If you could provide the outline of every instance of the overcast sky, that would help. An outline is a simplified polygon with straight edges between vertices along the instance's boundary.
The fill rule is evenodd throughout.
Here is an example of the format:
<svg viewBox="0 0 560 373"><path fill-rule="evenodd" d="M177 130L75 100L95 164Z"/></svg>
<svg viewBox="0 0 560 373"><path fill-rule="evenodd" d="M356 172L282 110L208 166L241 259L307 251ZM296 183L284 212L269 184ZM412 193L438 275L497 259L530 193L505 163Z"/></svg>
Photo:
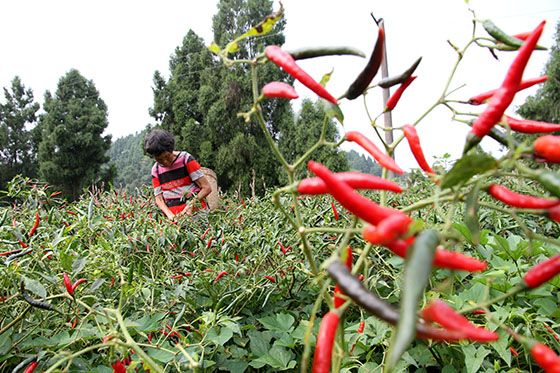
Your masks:
<svg viewBox="0 0 560 373"><path fill-rule="evenodd" d="M77 69L85 78L92 79L109 109L109 125L106 132L112 134L114 139L139 131L152 122L147 109L153 105L152 80L155 69L167 77L169 58L190 28L210 44L212 40L211 22L216 10L216 1L172 0L154 1L104 0L89 1L63 0L0 1L0 27L2 58L0 73L0 86L9 87L14 76L18 75L26 87L34 90L35 100L42 104L45 90L55 93L58 80L71 69ZM325 45L349 45L360 49L369 57L378 32L369 13L385 20L389 75L399 74L419 57L424 57L415 74L419 77L407 90L393 113L393 125L397 127L416 121L441 95L457 56L446 40L462 49L471 38L473 16L464 0L399 1L357 0L343 2L332 0L283 0L287 26L285 48ZM548 21L539 43L550 48L560 14L560 3L556 0L471 0L470 5L479 19L490 18L509 35L532 30L543 20ZM499 86L516 52L500 53L498 62L486 50L470 48L450 86L459 89L451 98L464 101L473 95ZM423 119L418 128L429 164L447 152L457 158L460 154L469 128L464 124L452 122L449 110L441 108ZM365 65L366 59L355 57L328 57L299 63L317 79L334 69L328 88L335 96L341 95ZM360 130L375 140L375 135L365 114L363 99L351 101L343 100L340 105L346 117L342 131ZM534 53L523 78L541 75L548 57L548 51ZM396 152L397 161L404 169L417 166L404 143ZM375 116L382 110L381 95L375 91L368 95L367 101L370 112ZM510 111L522 103L527 95L535 92L534 88L517 95ZM456 104L458 110L466 112L480 112L482 107L475 108ZM314 97L305 87L295 85L301 97ZM492 152L497 149L489 139L481 144ZM478 26L477 36L486 36L483 27Z"/></svg>

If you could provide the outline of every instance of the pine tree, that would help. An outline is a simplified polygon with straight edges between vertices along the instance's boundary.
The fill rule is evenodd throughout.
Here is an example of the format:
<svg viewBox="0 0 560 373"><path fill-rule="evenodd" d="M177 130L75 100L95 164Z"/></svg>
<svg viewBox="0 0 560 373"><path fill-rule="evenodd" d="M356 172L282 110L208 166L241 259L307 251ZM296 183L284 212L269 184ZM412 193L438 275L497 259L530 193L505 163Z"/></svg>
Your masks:
<svg viewBox="0 0 560 373"><path fill-rule="evenodd" d="M35 126L37 119L36 114L40 107L39 103L34 103L33 91L29 89L26 90L18 75L12 80L11 91L4 87L5 104L0 104L0 187L4 188L9 180L18 174L29 177L36 177L38 172L36 157L36 143L34 142L33 129L28 127Z"/></svg>
<svg viewBox="0 0 560 373"><path fill-rule="evenodd" d="M111 144L111 135L102 135L108 124L107 117L107 107L101 98L93 82L85 78L76 70L71 70L59 80L54 98L48 90L45 94L44 109L46 113L40 117L40 127L42 135L42 140L39 147L40 176L50 183L61 188L67 197L73 200L78 198L83 188L100 181L110 181L114 171L113 167L102 169L102 165L110 159L105 155Z"/></svg>

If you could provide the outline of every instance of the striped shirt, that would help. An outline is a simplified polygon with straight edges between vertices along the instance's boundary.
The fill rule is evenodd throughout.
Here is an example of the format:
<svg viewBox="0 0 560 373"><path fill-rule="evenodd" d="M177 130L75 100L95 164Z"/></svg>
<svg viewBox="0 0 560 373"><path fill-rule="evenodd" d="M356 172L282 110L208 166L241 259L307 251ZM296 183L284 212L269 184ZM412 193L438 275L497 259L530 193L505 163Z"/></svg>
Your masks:
<svg viewBox="0 0 560 373"><path fill-rule="evenodd" d="M155 195L163 194L163 198L168 207L172 207L184 205L185 201L200 190L194 181L204 176L200 166L193 156L186 152L181 152L170 166L164 167L156 162L152 168L152 181Z"/></svg>

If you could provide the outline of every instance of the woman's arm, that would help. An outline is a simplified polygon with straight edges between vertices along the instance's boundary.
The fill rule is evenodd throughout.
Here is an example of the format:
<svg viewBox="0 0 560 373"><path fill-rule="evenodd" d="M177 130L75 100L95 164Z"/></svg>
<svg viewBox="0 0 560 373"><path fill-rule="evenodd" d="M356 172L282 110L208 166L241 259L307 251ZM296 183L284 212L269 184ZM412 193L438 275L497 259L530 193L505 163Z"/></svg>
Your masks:
<svg viewBox="0 0 560 373"><path fill-rule="evenodd" d="M183 211L189 215L191 215L196 202L203 199L210 194L212 190L209 182L206 176L202 176L202 177L194 181L200 189L196 197L188 202L186 207Z"/></svg>
<svg viewBox="0 0 560 373"><path fill-rule="evenodd" d="M163 194L158 194L155 198L156 204L168 218L169 220L173 220L175 216L175 215L169 208L166 204L163 197Z"/></svg>

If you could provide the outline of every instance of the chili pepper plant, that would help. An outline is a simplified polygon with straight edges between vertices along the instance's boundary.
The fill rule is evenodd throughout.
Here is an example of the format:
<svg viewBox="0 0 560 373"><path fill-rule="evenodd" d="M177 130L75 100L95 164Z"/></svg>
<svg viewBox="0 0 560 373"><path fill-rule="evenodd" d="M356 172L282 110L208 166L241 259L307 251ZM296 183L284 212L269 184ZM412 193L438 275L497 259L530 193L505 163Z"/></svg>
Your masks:
<svg viewBox="0 0 560 373"><path fill-rule="evenodd" d="M385 33L375 25L373 34L380 36L361 74L342 92L329 92L328 79L313 77L298 65L298 59L347 54L359 61L365 54L351 46L319 48L289 52L272 45L249 59L235 59L236 45L244 39L269 33L282 15L283 8L222 48L214 44L209 48L229 66L244 64L253 72L254 105L238 115L259 125L289 182L261 198L244 199L236 194L221 194L221 207L209 214L207 224L183 218L170 222L156 209L150 187L132 193L114 189L103 192L91 187L77 202L67 203L56 189L38 180L16 177L2 193L0 212L0 371L183 372L214 371L407 371L530 371L558 369L559 333L559 266L560 177L551 164L558 160L553 138L540 139L536 144L515 142L511 131L536 124L515 122L503 114L522 84L524 65L537 45L542 23L519 43L510 41L492 22L473 21L473 38L462 48L455 47L457 62L451 71L460 70L464 55L474 48L517 54L513 65L504 67L504 83L493 92L470 100L447 83L433 105L414 122L397 124L395 141L386 144L377 120L385 110L406 110L397 103L402 95L420 94L410 80L428 78L414 72L422 57L400 75L383 79L377 76ZM268 129L260 103L264 100L296 99L299 93L285 82L259 82L259 70L266 64L275 64L317 94L325 111L325 126L315 145L292 164L285 159ZM437 106L447 107L453 120L472 127L463 156L451 164L445 156L430 165L424 156L416 127L422 125ZM320 147L338 147L347 140L363 146L385 170L381 178L353 173L335 173L312 159ZM343 123L345 104L373 90L399 85L390 107L363 97L372 135L352 130L354 123L344 123L345 134L338 142L325 141L326 122L336 119ZM392 158L397 148L412 152L421 169L405 173ZM503 155L496 158L475 145L487 135L504 145ZM309 178L296 179L296 171L307 170ZM390 181L388 168L403 175ZM471 107L481 105L481 114L474 113Z"/></svg>

